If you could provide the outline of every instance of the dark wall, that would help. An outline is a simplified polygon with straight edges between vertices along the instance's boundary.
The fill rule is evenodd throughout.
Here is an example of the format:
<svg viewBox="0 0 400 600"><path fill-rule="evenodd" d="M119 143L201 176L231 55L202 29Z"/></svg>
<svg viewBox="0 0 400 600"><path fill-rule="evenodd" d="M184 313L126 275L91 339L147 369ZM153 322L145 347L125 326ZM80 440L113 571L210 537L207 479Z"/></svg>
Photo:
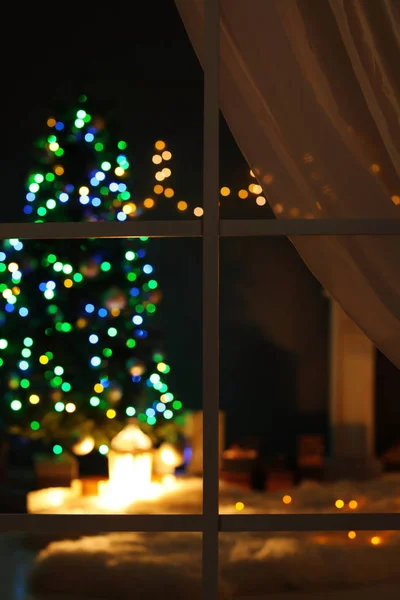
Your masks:
<svg viewBox="0 0 400 600"><path fill-rule="evenodd" d="M221 240L221 405L227 412L230 439L262 430L271 437L276 448L293 446L295 433L324 433L328 404L328 301L322 293L321 287L305 266L288 240L275 238L243 238L236 240Z"/></svg>

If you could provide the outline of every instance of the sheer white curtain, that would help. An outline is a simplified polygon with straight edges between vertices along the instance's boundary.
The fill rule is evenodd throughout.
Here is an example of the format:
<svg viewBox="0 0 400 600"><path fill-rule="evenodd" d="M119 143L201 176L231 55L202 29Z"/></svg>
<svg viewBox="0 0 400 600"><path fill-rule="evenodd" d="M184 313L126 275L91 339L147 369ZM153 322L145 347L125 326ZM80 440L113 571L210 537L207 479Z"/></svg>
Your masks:
<svg viewBox="0 0 400 600"><path fill-rule="evenodd" d="M256 173L277 218L400 218L400 0L221 0L221 109L243 154ZM298 238L292 240L303 259L319 280L350 316L391 360L400 368L400 237L360 237ZM203 45L203 0L176 0L176 4L193 45L201 62Z"/></svg>

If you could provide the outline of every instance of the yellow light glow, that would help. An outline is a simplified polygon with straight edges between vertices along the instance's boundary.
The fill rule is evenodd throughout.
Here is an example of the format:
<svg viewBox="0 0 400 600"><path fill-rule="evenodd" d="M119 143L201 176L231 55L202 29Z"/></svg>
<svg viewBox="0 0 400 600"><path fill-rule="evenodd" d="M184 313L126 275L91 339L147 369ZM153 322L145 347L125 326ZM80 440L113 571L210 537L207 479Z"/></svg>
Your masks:
<svg viewBox="0 0 400 600"><path fill-rule="evenodd" d="M113 308L111 311L112 316L116 317L120 315L120 309L117 308Z"/></svg>
<svg viewBox="0 0 400 600"><path fill-rule="evenodd" d="M179 211L184 211L188 208L188 204L184 201L180 201L177 203L177 207Z"/></svg>
<svg viewBox="0 0 400 600"><path fill-rule="evenodd" d="M116 416L116 411L113 409L108 409L106 413L107 418L112 419L114 419Z"/></svg>
<svg viewBox="0 0 400 600"><path fill-rule="evenodd" d="M238 193L238 197L241 199L245 199L247 198L249 194L248 194L247 190L243 189L240 189Z"/></svg>
<svg viewBox="0 0 400 600"><path fill-rule="evenodd" d="M139 364L140 365L135 365L131 367L130 372L132 376L139 377L143 374L144 370L144 366Z"/></svg>
<svg viewBox="0 0 400 600"><path fill-rule="evenodd" d="M173 197L175 193L173 189L171 188L166 188L164 192L165 197L170 198L172 198Z"/></svg>
<svg viewBox="0 0 400 600"><path fill-rule="evenodd" d="M343 500L342 499L338 499L337 501L336 499L335 506L336 508L341 509L343 508L345 504Z"/></svg>
<svg viewBox="0 0 400 600"><path fill-rule="evenodd" d="M160 449L160 458L163 464L168 467L175 468L181 463L181 456L174 447L168 444L164 444Z"/></svg>
<svg viewBox="0 0 400 600"><path fill-rule="evenodd" d="M225 186L221 188L220 192L221 196L225 197L229 196L230 192L230 189L227 187Z"/></svg>
<svg viewBox="0 0 400 600"><path fill-rule="evenodd" d="M82 495L82 482L77 479L73 479L70 487L62 488L46 488L29 492L27 495L27 513L32 514L46 512L51 512L52 514L58 509L63 513L69 502L76 502Z"/></svg>
<svg viewBox="0 0 400 600"><path fill-rule="evenodd" d="M358 502L355 500L351 500L349 503L349 508L353 510L357 509L358 505Z"/></svg>
<svg viewBox="0 0 400 600"><path fill-rule="evenodd" d="M43 355L41 357L40 355L39 362L44 365L49 363L49 358L47 356Z"/></svg>
<svg viewBox="0 0 400 600"><path fill-rule="evenodd" d="M29 512L35 512L35 508L39 508L39 506L42 510L44 506L47 509L51 508L54 509L62 506L65 501L67 497L66 488L45 488L45 489L34 491L29 498L30 504ZM33 494L37 494L37 496L33 496Z"/></svg>
<svg viewBox="0 0 400 600"><path fill-rule="evenodd" d="M14 286L12 289L13 294L16 296L18 296L20 293L20 288L18 286Z"/></svg>
<svg viewBox="0 0 400 600"><path fill-rule="evenodd" d="M382 538L379 536L373 536L370 540L370 542L371 544L376 546L381 544L382 542Z"/></svg>
<svg viewBox="0 0 400 600"><path fill-rule="evenodd" d="M148 209L153 208L155 204L154 200L151 198L146 198L144 201L144 207Z"/></svg>
<svg viewBox="0 0 400 600"><path fill-rule="evenodd" d="M171 171L170 169L165 167L165 168L162 169L162 173L163 173L165 177L170 177L172 172Z"/></svg>
<svg viewBox="0 0 400 600"><path fill-rule="evenodd" d="M196 207L193 212L196 217L201 217L204 213L204 212L203 208L199 207Z"/></svg>
<svg viewBox="0 0 400 600"><path fill-rule="evenodd" d="M381 168L379 164L373 163L375 164L371 164L370 169L373 174L378 174L381 170Z"/></svg>
<svg viewBox="0 0 400 600"><path fill-rule="evenodd" d="M87 196L89 193L89 188L85 186L81 186L79 189L79 194L82 196Z"/></svg>
<svg viewBox="0 0 400 600"><path fill-rule="evenodd" d="M238 511L242 511L245 507L244 503L242 502L237 502L235 505L236 510Z"/></svg>
<svg viewBox="0 0 400 600"><path fill-rule="evenodd" d="M2 296L6 299L13 295L11 290L9 289L5 289L2 294Z"/></svg>
<svg viewBox="0 0 400 600"><path fill-rule="evenodd" d="M262 192L262 188L261 186L257 184L253 184L253 193L256 194L261 194Z"/></svg>
<svg viewBox="0 0 400 600"><path fill-rule="evenodd" d="M254 174L253 170L250 170L249 172L251 177L255 178L255 174Z"/></svg>
<svg viewBox="0 0 400 600"><path fill-rule="evenodd" d="M157 370L161 372L165 372L164 371L166 367L166 364L163 362L161 362L157 364Z"/></svg>
<svg viewBox="0 0 400 600"><path fill-rule="evenodd" d="M94 385L94 391L97 393L102 393L104 390L104 388L102 384L98 383Z"/></svg>
<svg viewBox="0 0 400 600"><path fill-rule="evenodd" d="M66 279L64 282L64 286L67 288L71 288L73 285L73 280L69 279Z"/></svg>
<svg viewBox="0 0 400 600"><path fill-rule="evenodd" d="M155 179L158 181L163 181L165 178L165 176L163 172L160 171L155 174Z"/></svg>
<svg viewBox="0 0 400 600"><path fill-rule="evenodd" d="M154 193L158 194L158 195L163 193L164 188L162 187L164 186L157 184L159 185L155 185L155 187L153 189Z"/></svg>
<svg viewBox="0 0 400 600"><path fill-rule="evenodd" d="M166 151L163 152L162 155L163 160L167 161L171 159L172 158L172 154L171 152L166 150Z"/></svg>
<svg viewBox="0 0 400 600"><path fill-rule="evenodd" d="M152 484L151 480L153 456L151 451L136 454L125 452L116 452L111 449L107 456L108 460L109 480L102 494L102 501L105 506L114 508L127 506L139 498L146 498L157 497L160 493L160 488L156 484Z"/></svg>
<svg viewBox="0 0 400 600"><path fill-rule="evenodd" d="M265 197L261 196L258 196L256 199L256 204L260 206L264 206L266 204L266 200Z"/></svg>
<svg viewBox="0 0 400 600"><path fill-rule="evenodd" d="M38 404L40 401L40 399L38 395L36 394L31 394L29 398L29 402L34 405Z"/></svg>
<svg viewBox="0 0 400 600"><path fill-rule="evenodd" d="M49 144L49 149L54 152L58 150L59 148L59 144L57 142L53 142Z"/></svg>
<svg viewBox="0 0 400 600"><path fill-rule="evenodd" d="M79 441L72 447L73 453L79 456L83 456L89 454L94 449L95 445L95 441L92 436L88 436Z"/></svg>
<svg viewBox="0 0 400 600"><path fill-rule="evenodd" d="M17 271L19 267L17 263L13 262L8 264L8 270L12 273Z"/></svg>
<svg viewBox="0 0 400 600"><path fill-rule="evenodd" d="M289 495L284 495L282 499L282 502L287 505L291 503L292 501L292 497Z"/></svg>
<svg viewBox="0 0 400 600"><path fill-rule="evenodd" d="M155 144L155 148L160 151L165 149L166 145L164 141L160 140L157 140Z"/></svg>
<svg viewBox="0 0 400 600"><path fill-rule="evenodd" d="M160 164L162 161L162 157L160 155L156 154L152 156L152 162L155 164Z"/></svg>
<svg viewBox="0 0 400 600"><path fill-rule="evenodd" d="M83 318L79 318L76 322L77 327L81 329L82 328L84 328L87 324L87 320Z"/></svg>
<svg viewBox="0 0 400 600"><path fill-rule="evenodd" d="M121 205L121 201L117 199L114 199L112 205L115 207L120 207Z"/></svg>
<svg viewBox="0 0 400 600"><path fill-rule="evenodd" d="M161 402L165 403L169 403L167 402L169 401L167 396L165 395L167 394L162 394L160 397Z"/></svg>
<svg viewBox="0 0 400 600"><path fill-rule="evenodd" d="M278 203L274 205L274 210L276 214L280 214L282 213L284 209L282 204Z"/></svg>
<svg viewBox="0 0 400 600"><path fill-rule="evenodd" d="M56 124L56 120L53 118L49 118L47 121L47 126L50 127L54 127Z"/></svg>
<svg viewBox="0 0 400 600"><path fill-rule="evenodd" d="M56 165L54 169L56 175L60 176L64 174L64 168L60 165Z"/></svg>
<svg viewBox="0 0 400 600"><path fill-rule="evenodd" d="M400 205L400 196L398 195L393 195L391 198L392 202L397 206Z"/></svg>
<svg viewBox="0 0 400 600"><path fill-rule="evenodd" d="M114 171L117 176L123 176L125 174L125 170L121 167L119 167L121 166L117 167L116 166L115 171Z"/></svg>
<svg viewBox="0 0 400 600"><path fill-rule="evenodd" d="M356 532L354 531L349 531L348 534L348 538L351 539L355 539L356 537Z"/></svg>
<svg viewBox="0 0 400 600"><path fill-rule="evenodd" d="M128 204L124 206L123 207L122 209L125 214L131 214L133 211L132 206L129 204Z"/></svg>
<svg viewBox="0 0 400 600"><path fill-rule="evenodd" d="M76 405L72 403L67 403L65 407L66 412L71 413L73 413L76 409Z"/></svg>
<svg viewBox="0 0 400 600"><path fill-rule="evenodd" d="M176 485L176 479L174 475L170 474L164 474L162 478L162 484L165 490L169 490L173 489Z"/></svg>

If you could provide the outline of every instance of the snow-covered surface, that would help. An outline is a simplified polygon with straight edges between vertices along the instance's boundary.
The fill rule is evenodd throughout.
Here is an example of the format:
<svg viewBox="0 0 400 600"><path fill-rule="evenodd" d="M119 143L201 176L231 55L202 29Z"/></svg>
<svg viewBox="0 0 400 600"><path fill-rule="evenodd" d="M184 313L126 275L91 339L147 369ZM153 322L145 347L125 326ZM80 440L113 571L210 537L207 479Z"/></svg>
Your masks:
<svg viewBox="0 0 400 600"><path fill-rule="evenodd" d="M201 539L199 534L146 534L110 534L83 538L74 541L58 540L44 546L37 556L31 549L35 540L26 537L24 542L14 537L0 542L0 552L3 557L0 574L0 597L12 600L87 600L91 599L116 600L151 600L161 598L200 600ZM346 532L331 534L220 534L221 599L236 598L279 600L309 600L313 599L370 600L377 597L381 600L397 600L400 596L400 533L360 532L353 541L349 539ZM293 498L289 505L283 505L282 494L259 494L223 485L220 499L221 513L235 513L235 502L242 501L245 506L243 512L338 512L334 502L341 498L346 504L343 510L349 511L348 502L357 500L357 511L384 512L400 510L400 476L390 476L373 483L343 483L332 485L305 484L288 492ZM196 480L183 483L181 488L158 501L132 507L132 512L200 512L201 482ZM32 596L24 595L24 576L32 563ZM371 545L371 537L380 535L380 545ZM76 506L72 512L80 512Z"/></svg>

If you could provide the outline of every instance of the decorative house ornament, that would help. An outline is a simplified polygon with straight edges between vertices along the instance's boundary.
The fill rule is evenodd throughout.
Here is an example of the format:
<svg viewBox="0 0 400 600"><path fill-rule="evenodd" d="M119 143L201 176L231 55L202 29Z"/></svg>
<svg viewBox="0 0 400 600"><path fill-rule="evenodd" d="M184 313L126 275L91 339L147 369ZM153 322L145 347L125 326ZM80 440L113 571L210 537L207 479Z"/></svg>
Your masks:
<svg viewBox="0 0 400 600"><path fill-rule="evenodd" d="M111 442L111 447L108 455L109 480L104 491L104 501L116 505L125 506L140 498L151 497L153 453L153 445L150 437L140 430L136 420L131 419L125 427Z"/></svg>
<svg viewBox="0 0 400 600"><path fill-rule="evenodd" d="M136 419L129 419L128 424L115 436L111 442L111 449L117 452L126 453L124 452L135 453L152 450L153 445L150 437L141 430Z"/></svg>

